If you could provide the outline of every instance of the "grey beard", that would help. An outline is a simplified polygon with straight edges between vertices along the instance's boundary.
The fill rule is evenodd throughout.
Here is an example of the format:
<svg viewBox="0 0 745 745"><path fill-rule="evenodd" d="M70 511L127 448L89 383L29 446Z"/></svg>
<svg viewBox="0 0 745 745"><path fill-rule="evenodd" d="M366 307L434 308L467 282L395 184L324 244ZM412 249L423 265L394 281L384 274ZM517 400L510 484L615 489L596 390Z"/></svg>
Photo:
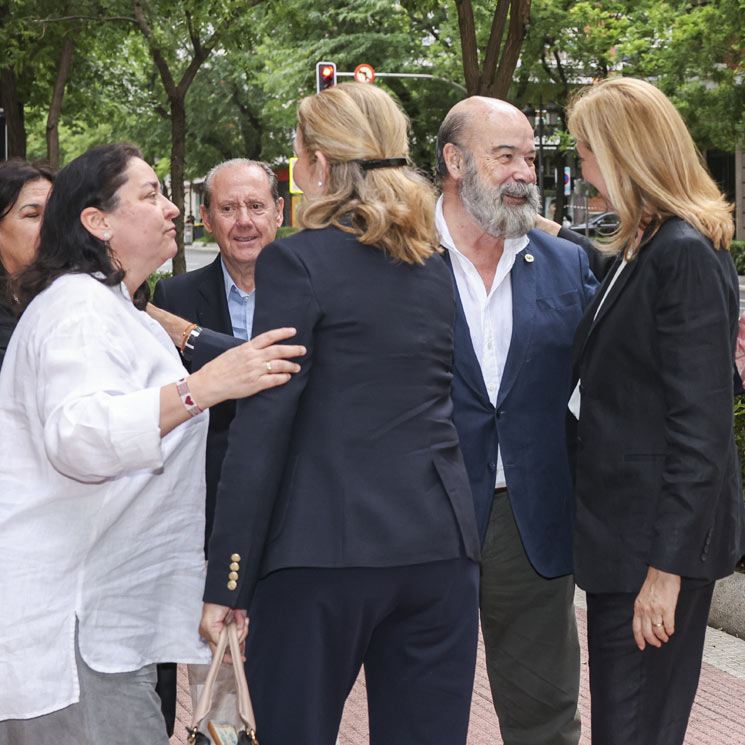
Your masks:
<svg viewBox="0 0 745 745"><path fill-rule="evenodd" d="M481 181L475 168L469 167L459 185L460 197L469 215L485 232L496 237L515 238L525 235L535 224L536 215L540 207L540 195L536 185L520 182L505 183L498 186L492 186ZM526 197L527 201L519 206L506 205L501 201L504 194L516 197Z"/></svg>

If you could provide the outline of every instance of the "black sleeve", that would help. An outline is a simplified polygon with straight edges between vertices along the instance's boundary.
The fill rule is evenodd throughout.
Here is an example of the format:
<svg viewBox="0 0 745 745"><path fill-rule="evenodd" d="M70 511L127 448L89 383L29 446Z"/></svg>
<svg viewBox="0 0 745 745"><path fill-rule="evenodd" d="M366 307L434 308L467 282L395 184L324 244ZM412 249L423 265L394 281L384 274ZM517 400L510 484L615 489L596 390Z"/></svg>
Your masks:
<svg viewBox="0 0 745 745"><path fill-rule="evenodd" d="M226 350L243 343L242 339L237 339L231 335L218 332L207 329L203 329L195 344L190 360L185 360L184 364L190 372L194 372ZM179 312L179 308L175 307L175 301L167 296L168 282L160 279L155 287L152 302L157 307L183 317L184 314Z"/></svg>
<svg viewBox="0 0 745 745"><path fill-rule="evenodd" d="M583 248L588 257L590 268L600 283L602 282L613 261L613 256L608 254L604 254L598 250L590 239L576 231L563 227L559 229L558 237L569 241Z"/></svg>
<svg viewBox="0 0 745 745"><path fill-rule="evenodd" d="M308 352L298 360L301 370L287 383L238 401L235 416L230 428L227 452L223 464L218 490L214 525L209 545L209 559L204 601L244 609L249 607L258 578L263 551L268 535L276 498L289 452L295 414L312 367L314 330L320 311L307 270L294 253L278 241L263 249L256 266L256 283L257 289L254 328L254 334L282 326L297 328L297 335L291 343L303 344ZM230 582L230 566L238 563L237 580Z"/></svg>
<svg viewBox="0 0 745 745"><path fill-rule="evenodd" d="M225 334L207 329L203 329L195 343L190 362L192 372L198 370L207 363L225 351L233 347L238 346L245 342L241 339L236 338L231 335Z"/></svg>

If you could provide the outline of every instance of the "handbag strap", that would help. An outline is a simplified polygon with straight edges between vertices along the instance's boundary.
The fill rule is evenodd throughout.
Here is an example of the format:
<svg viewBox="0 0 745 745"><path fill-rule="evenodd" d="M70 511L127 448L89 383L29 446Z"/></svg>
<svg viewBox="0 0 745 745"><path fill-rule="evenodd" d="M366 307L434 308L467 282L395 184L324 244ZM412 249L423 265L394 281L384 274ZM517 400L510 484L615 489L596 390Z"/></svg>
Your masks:
<svg viewBox="0 0 745 745"><path fill-rule="evenodd" d="M215 682L226 650L229 644L236 686L238 705L238 712L250 741L255 741L255 718L242 660L237 627L231 615L222 628L204 686L192 716L192 725L189 731L196 732L202 721L212 709Z"/></svg>

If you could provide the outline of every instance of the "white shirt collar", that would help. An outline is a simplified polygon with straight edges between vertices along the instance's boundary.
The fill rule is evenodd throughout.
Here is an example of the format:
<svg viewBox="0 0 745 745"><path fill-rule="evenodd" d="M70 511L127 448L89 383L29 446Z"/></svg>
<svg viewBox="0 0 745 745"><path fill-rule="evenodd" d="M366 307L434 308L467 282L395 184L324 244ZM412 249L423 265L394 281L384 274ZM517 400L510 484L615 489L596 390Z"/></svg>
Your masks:
<svg viewBox="0 0 745 745"><path fill-rule="evenodd" d="M463 255L456 247L444 217L442 206L443 202L443 197L441 194L436 204L435 215L436 228L440 238L440 242L442 246L463 256ZM504 243L504 255L516 255L528 245L530 241L527 235L514 238L505 238Z"/></svg>

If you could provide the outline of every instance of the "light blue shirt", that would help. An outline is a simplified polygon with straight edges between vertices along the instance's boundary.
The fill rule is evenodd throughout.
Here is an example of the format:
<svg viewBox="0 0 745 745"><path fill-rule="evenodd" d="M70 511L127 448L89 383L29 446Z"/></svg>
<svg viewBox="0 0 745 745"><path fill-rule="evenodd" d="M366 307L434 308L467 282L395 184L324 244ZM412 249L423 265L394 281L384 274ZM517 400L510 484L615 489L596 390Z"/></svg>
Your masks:
<svg viewBox="0 0 745 745"><path fill-rule="evenodd" d="M223 273L227 302L234 337L249 341L251 337L255 304L255 290L250 293L246 293L237 286L228 271L221 256L221 265Z"/></svg>

